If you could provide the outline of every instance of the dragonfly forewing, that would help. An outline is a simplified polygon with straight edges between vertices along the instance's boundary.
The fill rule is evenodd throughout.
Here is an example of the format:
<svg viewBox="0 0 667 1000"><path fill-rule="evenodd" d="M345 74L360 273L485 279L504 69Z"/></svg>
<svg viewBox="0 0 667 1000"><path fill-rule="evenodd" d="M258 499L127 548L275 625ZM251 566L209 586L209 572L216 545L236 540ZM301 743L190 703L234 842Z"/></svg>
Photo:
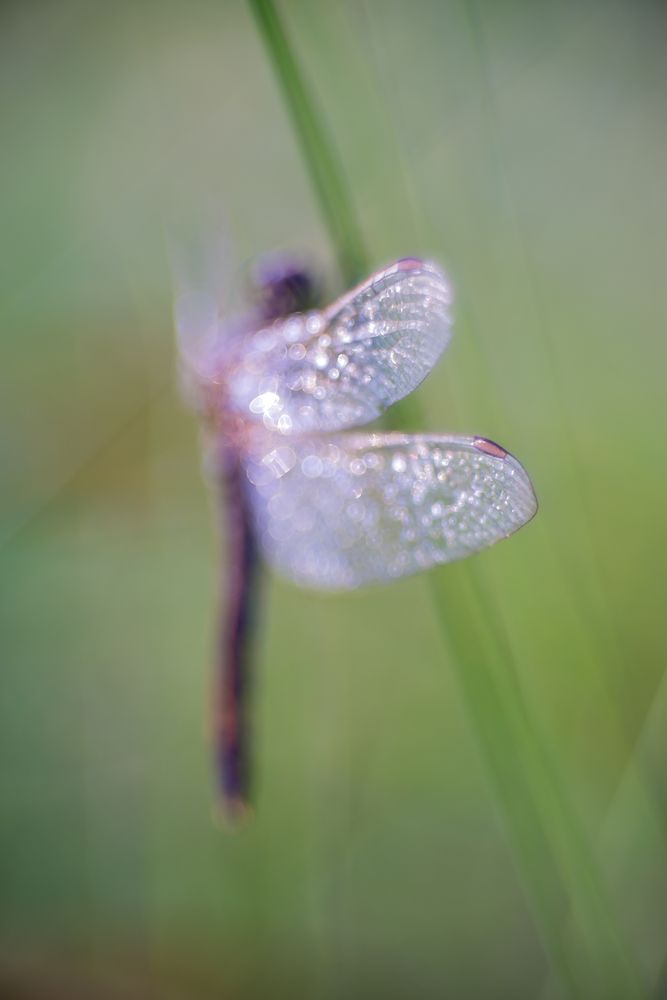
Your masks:
<svg viewBox="0 0 667 1000"><path fill-rule="evenodd" d="M450 341L452 292L444 275L435 265L411 258L382 271L323 311L300 312L257 332L247 340L229 378L230 403L236 411L284 434L338 431L372 421L388 407L415 389L431 370Z"/></svg>

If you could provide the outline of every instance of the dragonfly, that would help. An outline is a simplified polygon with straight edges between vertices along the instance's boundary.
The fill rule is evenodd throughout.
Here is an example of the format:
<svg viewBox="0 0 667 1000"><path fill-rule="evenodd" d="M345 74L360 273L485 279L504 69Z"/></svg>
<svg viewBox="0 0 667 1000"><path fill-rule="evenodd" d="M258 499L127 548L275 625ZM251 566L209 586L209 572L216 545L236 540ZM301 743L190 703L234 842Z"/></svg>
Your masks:
<svg viewBox="0 0 667 1000"><path fill-rule="evenodd" d="M250 653L260 560L297 585L329 591L346 590L387 582L471 555L512 534L535 515L537 503L530 479L519 461L500 445L483 437L453 434L409 434L362 428L379 418L387 408L414 391L434 367L451 339L453 294L448 278L436 264L414 257L394 261L324 308L316 308L316 287L309 269L285 257L272 259L257 271L253 305L237 318L224 320L211 289L185 286L177 292L175 309L181 371L188 396L203 421L206 463L226 496L226 593L220 631L213 729L221 794L231 816L241 815L248 808L250 783L248 697L251 673Z"/></svg>

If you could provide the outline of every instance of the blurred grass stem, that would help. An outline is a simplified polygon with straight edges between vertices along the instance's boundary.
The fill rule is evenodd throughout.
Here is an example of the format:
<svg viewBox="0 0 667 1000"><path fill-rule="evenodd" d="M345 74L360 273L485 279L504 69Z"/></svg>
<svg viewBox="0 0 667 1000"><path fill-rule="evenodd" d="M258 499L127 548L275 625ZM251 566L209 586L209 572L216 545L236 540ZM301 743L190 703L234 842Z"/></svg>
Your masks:
<svg viewBox="0 0 667 1000"><path fill-rule="evenodd" d="M347 284L356 283L363 273L367 256L344 176L334 148L304 80L274 4L269 0L248 0L266 45L300 144L335 251L342 276Z"/></svg>
<svg viewBox="0 0 667 1000"><path fill-rule="evenodd" d="M456 674L466 709L507 827L517 863L522 874L544 944L565 995L583 1000L629 1000L646 996L636 965L626 946L593 851L528 710L518 682L512 649L492 600L486 593L477 565L465 564L454 571L431 572L428 577L437 617ZM349 193L334 149L303 80L273 0L249 0L286 100L345 281L353 282L370 269ZM413 396L397 405L392 412L403 427L426 426Z"/></svg>

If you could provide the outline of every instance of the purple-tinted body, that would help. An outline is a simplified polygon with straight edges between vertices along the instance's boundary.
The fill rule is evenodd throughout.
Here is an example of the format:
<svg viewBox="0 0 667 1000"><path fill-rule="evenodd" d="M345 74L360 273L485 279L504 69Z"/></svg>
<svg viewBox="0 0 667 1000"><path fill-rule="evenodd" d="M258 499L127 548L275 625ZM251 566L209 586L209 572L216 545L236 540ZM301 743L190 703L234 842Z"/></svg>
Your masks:
<svg viewBox="0 0 667 1000"><path fill-rule="evenodd" d="M221 455L223 484L226 500L226 522L227 552L224 606L221 612L221 626L219 640L219 666L216 679L215 706L215 735L217 764L221 793L232 817L244 811L249 795L250 777L248 704L251 684L251 634L258 596L259 559L256 542L244 496L243 472L236 449L228 445Z"/></svg>
<svg viewBox="0 0 667 1000"><path fill-rule="evenodd" d="M252 775L250 724L250 702L252 683L252 633L259 602L260 559L246 495L246 477L237 447L230 439L222 442L219 456L221 483L226 502L224 533L227 540L227 556L223 588L215 698L214 734L220 791L230 818L237 818L245 812L249 800ZM311 306L314 296L312 280L305 270L283 256L259 264L255 277L254 294L256 305L249 328L255 328Z"/></svg>

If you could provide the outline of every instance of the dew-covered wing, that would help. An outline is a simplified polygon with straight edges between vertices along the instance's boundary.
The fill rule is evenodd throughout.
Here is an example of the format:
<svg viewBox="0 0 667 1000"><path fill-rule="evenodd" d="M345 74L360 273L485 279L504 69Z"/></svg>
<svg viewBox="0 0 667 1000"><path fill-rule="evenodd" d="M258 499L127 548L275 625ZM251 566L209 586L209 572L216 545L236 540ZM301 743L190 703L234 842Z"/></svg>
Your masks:
<svg viewBox="0 0 667 1000"><path fill-rule="evenodd" d="M239 411L262 421L266 427L288 434L338 430L370 422L393 403L410 393L428 374L449 342L451 291L443 272L434 265L415 259L402 260L375 275L324 310L294 315L250 336L230 378L229 394L233 406Z"/></svg>
<svg viewBox="0 0 667 1000"><path fill-rule="evenodd" d="M310 440L277 438L246 456L248 491L257 533L265 558L283 575L300 584L325 589L347 589L400 577L469 555L511 534L534 516L537 504L529 478L520 463L501 447L485 439L468 437L348 434Z"/></svg>

